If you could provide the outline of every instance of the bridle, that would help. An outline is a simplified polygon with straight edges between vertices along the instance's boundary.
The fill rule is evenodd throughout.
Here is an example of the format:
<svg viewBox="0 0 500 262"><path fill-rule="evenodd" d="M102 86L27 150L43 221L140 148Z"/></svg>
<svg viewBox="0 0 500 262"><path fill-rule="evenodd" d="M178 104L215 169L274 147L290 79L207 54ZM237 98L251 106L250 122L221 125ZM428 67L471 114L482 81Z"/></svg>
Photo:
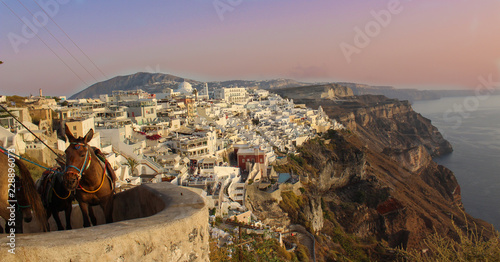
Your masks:
<svg viewBox="0 0 500 262"><path fill-rule="evenodd" d="M21 210L22 209L31 208L31 206L28 202L28 205L21 205L18 200L18 194L20 194L22 189L22 185L17 186L17 185L14 185L15 187L15 194L14 198L10 198L9 196L9 200L16 200L17 204L17 209ZM20 181L21 180L17 180L16 183L19 181L20 184ZM24 192L23 193L24 195Z"/></svg>
<svg viewBox="0 0 500 262"><path fill-rule="evenodd" d="M92 157L90 156L89 158L89 148L87 144L71 142L70 144L74 144L77 150L82 146L86 148L86 153L84 162L81 168L79 168L73 165L68 165L67 164L65 173L74 174L76 174L78 179L78 185L79 189L80 189L87 193L95 193L101 189L104 183L104 181L106 177L106 166L103 167L103 174L100 185L99 186L96 190L88 190L84 188L80 185L80 181L84 172L88 169L91 163ZM78 173L72 170L68 170L69 167L75 169L79 172ZM65 198L62 198L58 196L59 198L64 199L68 198L70 194Z"/></svg>
<svg viewBox="0 0 500 262"><path fill-rule="evenodd" d="M69 144L73 144L77 146L74 148L78 150L80 147L81 146L85 147L87 149L86 152L84 163L83 163L81 168L79 168L73 165L66 165L66 169L65 173L76 174L79 182L80 178L81 179L83 172L87 170L89 167L91 163L91 156L89 159L89 150L88 145L81 143L76 143L72 142ZM76 172L72 170L68 170L69 166L70 167L77 170L79 172ZM88 160L88 164L87 162Z"/></svg>

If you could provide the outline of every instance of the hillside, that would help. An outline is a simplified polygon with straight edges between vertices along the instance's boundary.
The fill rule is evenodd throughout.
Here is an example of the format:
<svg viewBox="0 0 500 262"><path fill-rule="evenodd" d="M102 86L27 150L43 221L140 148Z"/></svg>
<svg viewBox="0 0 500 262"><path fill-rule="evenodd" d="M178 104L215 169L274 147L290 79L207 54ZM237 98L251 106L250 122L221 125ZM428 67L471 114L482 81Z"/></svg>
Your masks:
<svg viewBox="0 0 500 262"><path fill-rule="evenodd" d="M408 101L401 101L394 99L389 99L383 96L364 95L345 98L341 101L337 101L314 99L300 99L295 101L298 103L303 103L312 108L317 108L321 105L326 113L331 117L339 121L351 130L355 132L366 141L366 145L377 152L400 150L398 151L407 151L422 146L426 149L428 154L434 157L453 152L449 142L444 139L436 127L433 126L430 120L415 112L412 108Z"/></svg>
<svg viewBox="0 0 500 262"><path fill-rule="evenodd" d="M388 86L373 86L346 82L314 84L301 82L289 79L272 79L270 80L235 80L206 82L210 90L223 87L239 87L265 89L275 92L284 96L289 92L302 93L301 98L314 98L308 96L324 88L328 88L332 87L338 91L335 95L337 98L352 95L383 95L389 98L412 101L439 99L442 97L459 96L470 96L474 95L474 90L428 90L406 89L398 89ZM184 78L168 74L139 72L131 75L119 76L94 84L70 97L70 99L89 98L96 98L102 94L106 94L111 95L113 90L129 90L142 89L151 93L161 93L166 88L176 89L179 83L185 80L191 84L194 88L201 89L204 82L196 80ZM325 94L331 98L333 94Z"/></svg>
<svg viewBox="0 0 500 262"><path fill-rule="evenodd" d="M348 87L343 86L338 84L325 84L323 85L318 85L303 87L295 87L291 88L281 89L272 90L272 92L277 94L283 97L292 98L296 100L303 99L314 99L318 98L331 99L337 99L352 96L354 95L353 90Z"/></svg>
<svg viewBox="0 0 500 262"><path fill-rule="evenodd" d="M194 85L200 83L200 82L194 80L186 79L172 75L166 74L140 72L132 75L118 76L105 81L99 82L71 96L70 99L89 98L97 97L102 94L106 94L111 95L113 90L129 90L142 89L149 92L160 92L165 88L172 87L176 88L179 82L186 81Z"/></svg>
<svg viewBox="0 0 500 262"><path fill-rule="evenodd" d="M99 82L71 96L70 99L91 98L95 98L102 94L106 94L111 95L113 90L129 90L142 89L151 93L160 93L166 88L171 88L175 90L180 82L187 81L195 88L200 89L204 82L184 78L168 74L158 73L150 73L140 72L135 74L123 76L118 76L105 81ZM207 82L209 89L224 87L240 87L266 89L270 89L285 88L311 85L308 83L302 83L288 79L276 79L272 80L265 80L259 81L241 80L221 81Z"/></svg>
<svg viewBox="0 0 500 262"><path fill-rule="evenodd" d="M312 84L308 83L304 83L289 79L273 79L271 80L263 80L259 81L247 80L236 80L216 82L208 82L209 89L210 88L230 87L233 86L251 88L265 89L272 90L286 88L291 88L303 86L308 86Z"/></svg>
<svg viewBox="0 0 500 262"><path fill-rule="evenodd" d="M428 247L424 241L434 233L447 240L460 241L458 229L467 233L468 225L475 225L487 240L493 236L492 225L465 214L461 200L460 187L452 171L435 163L431 157L450 153L452 148L430 121L412 110L408 103L379 96L357 96L340 100L322 99L301 99L295 97L297 103L304 103L316 109L320 104L329 116L343 123L349 130L340 132L330 131L318 138L309 141L299 148L299 156L289 156L287 164L275 167L278 171L298 174L304 187L301 196L288 191L282 194L282 200L279 204L250 197L251 205L258 216L267 219L276 217L277 221L285 221L282 217L275 215L277 206L287 214L291 224L301 224L316 236L316 261L344 261L348 259L355 261L393 261L399 258L390 249L400 247L418 251ZM294 98L292 91L289 97Z"/></svg>

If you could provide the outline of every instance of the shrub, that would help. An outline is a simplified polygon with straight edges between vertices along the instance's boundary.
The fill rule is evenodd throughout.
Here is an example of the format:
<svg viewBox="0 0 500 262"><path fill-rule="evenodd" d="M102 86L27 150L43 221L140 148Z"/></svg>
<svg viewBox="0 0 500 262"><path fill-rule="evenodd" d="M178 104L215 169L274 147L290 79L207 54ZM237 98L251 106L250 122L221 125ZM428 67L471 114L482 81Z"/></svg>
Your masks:
<svg viewBox="0 0 500 262"><path fill-rule="evenodd" d="M397 251L402 259L413 261L487 261L500 261L500 235L497 231L494 237L486 241L483 238L482 232L478 231L477 225L474 224L474 228L470 229L466 219L466 234L453 222L453 226L458 235L458 241L440 235L436 232L429 236L424 240L424 244L427 248L425 253L418 250L413 250L407 251L399 249Z"/></svg>

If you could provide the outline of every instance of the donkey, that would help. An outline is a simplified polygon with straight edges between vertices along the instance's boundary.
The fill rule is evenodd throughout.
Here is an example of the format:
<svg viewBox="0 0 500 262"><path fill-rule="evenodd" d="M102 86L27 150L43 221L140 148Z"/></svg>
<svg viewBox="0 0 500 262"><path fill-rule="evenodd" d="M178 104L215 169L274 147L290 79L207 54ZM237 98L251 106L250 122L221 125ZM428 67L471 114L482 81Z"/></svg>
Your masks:
<svg viewBox="0 0 500 262"><path fill-rule="evenodd" d="M91 222L96 225L97 221L93 213L92 206L100 205L104 212L106 223L113 223L112 219L113 207L115 178L112 172L108 177L107 172L106 164L99 159L88 143L92 139L94 132L91 128L84 137L75 138L66 125L65 132L70 144L65 151L66 155L66 170L64 174L63 181L64 186L67 190L75 192L75 196L79 204L83 217L83 227L89 227Z"/></svg>
<svg viewBox="0 0 500 262"><path fill-rule="evenodd" d="M54 170L50 170L43 173L41 178L36 181L36 188L41 195L43 200L47 215L47 218L54 217L58 230L64 230L64 228L59 217L59 212L65 211L66 230L72 229L71 222L72 203L75 198L73 192L66 189L63 184L63 177L64 163L59 163L60 167ZM50 230L50 226L48 225L48 229Z"/></svg>
<svg viewBox="0 0 500 262"><path fill-rule="evenodd" d="M0 149L0 168L0 183L0 216L6 220L6 228L10 233L10 228L15 225L15 232L22 233L22 219L28 223L32 221L32 211L35 215L35 219L41 224L41 230L46 231L46 215L40 197L35 188L33 180L29 171L23 163L17 159L9 157L9 152ZM11 176L15 171L14 166L17 166L19 170L19 176ZM15 220L10 220L13 213L15 216ZM0 233L4 230L0 228ZM12 213L10 210L14 209ZM15 187L9 186L9 184Z"/></svg>

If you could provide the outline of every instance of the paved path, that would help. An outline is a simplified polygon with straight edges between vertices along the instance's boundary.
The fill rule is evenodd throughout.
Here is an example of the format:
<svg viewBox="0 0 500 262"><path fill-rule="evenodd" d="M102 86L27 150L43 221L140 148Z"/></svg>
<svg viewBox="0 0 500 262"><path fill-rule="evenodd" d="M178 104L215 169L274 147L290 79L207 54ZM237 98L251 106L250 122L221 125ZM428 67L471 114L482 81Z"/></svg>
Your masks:
<svg viewBox="0 0 500 262"><path fill-rule="evenodd" d="M299 233L297 234L299 242L308 248L311 258L314 262L316 261L315 250L315 240L314 236L310 233L301 225L291 225L289 230L295 232Z"/></svg>

